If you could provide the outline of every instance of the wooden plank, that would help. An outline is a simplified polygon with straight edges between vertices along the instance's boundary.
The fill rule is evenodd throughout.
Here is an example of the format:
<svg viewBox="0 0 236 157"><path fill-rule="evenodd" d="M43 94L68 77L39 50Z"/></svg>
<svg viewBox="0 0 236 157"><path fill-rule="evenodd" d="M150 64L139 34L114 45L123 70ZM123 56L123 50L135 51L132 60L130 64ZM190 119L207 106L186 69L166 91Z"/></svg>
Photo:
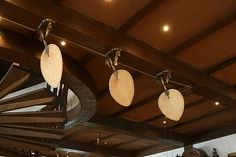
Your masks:
<svg viewBox="0 0 236 157"><path fill-rule="evenodd" d="M166 139L164 133L164 129L162 129L148 125L138 123L123 119L113 117L109 117L104 115L99 114L95 114L95 115L92 119L87 122L83 123L82 125L89 128L97 128L107 130L109 130L114 133L123 134L133 136L138 138L142 138L152 140L158 140L168 144L169 143L174 143L177 145L182 146L184 142L185 143L189 143L190 138L181 134L175 133L177 132L172 132L172 139Z"/></svg>
<svg viewBox="0 0 236 157"><path fill-rule="evenodd" d="M225 17L224 17L218 21L202 31L198 33L194 36L190 38L185 41L169 52L169 54L174 55L176 55L182 52L182 51L195 44L206 37L214 33L222 28L228 24L236 20L236 11L231 14Z"/></svg>
<svg viewBox="0 0 236 157"><path fill-rule="evenodd" d="M57 129L45 127L41 127L27 126L15 125L5 124L1 124L0 127L14 128L19 129L28 130L42 132L51 133L55 134L64 135L65 131L57 128Z"/></svg>
<svg viewBox="0 0 236 157"><path fill-rule="evenodd" d="M31 116L33 117L25 116L0 116L0 124L14 124L21 123L19 124L26 123L61 123L65 122L65 117L44 117L46 116L39 117Z"/></svg>
<svg viewBox="0 0 236 157"><path fill-rule="evenodd" d="M81 144L77 142L68 141L64 140L58 142L58 146L63 148L76 150L81 151L93 153L96 153L109 156L115 156L130 157L134 157L134 152L127 151L115 149L116 148L110 148L102 147L98 145L88 144Z"/></svg>
<svg viewBox="0 0 236 157"><path fill-rule="evenodd" d="M94 55L90 53L88 54L78 61L78 63L82 66L86 65L88 63L95 58L95 55Z"/></svg>
<svg viewBox="0 0 236 157"><path fill-rule="evenodd" d="M58 139L56 140L62 139L63 135L56 134L52 133L43 132L27 130L13 128L1 127L0 128L0 134L3 135L17 136L26 137L34 137L38 138L53 139Z"/></svg>
<svg viewBox="0 0 236 157"><path fill-rule="evenodd" d="M121 116L138 108L144 105L157 99L158 94L154 94L154 95L140 102L138 102L138 103L124 109L113 114L111 115L114 116Z"/></svg>
<svg viewBox="0 0 236 157"><path fill-rule="evenodd" d="M128 31L130 28L140 21L140 20L146 16L154 10L158 8L162 3L165 0L151 0L151 1L135 13L135 15L134 15L126 21L119 27L119 31L124 32Z"/></svg>
<svg viewBox="0 0 236 157"><path fill-rule="evenodd" d="M39 150L49 151L55 148L55 144L53 147L53 145L49 145L44 143L33 141L28 140L24 139L17 138L13 137L4 136L0 136L1 145L8 146L12 148L22 148L30 150L36 150L41 151Z"/></svg>
<svg viewBox="0 0 236 157"><path fill-rule="evenodd" d="M191 123L202 120L209 118L207 117L212 117L220 113L224 113L224 111L227 115L227 112L231 110L232 109L226 108L215 112L213 112L212 113L196 118L191 120L178 124L177 124L171 128L174 129L175 129Z"/></svg>
<svg viewBox="0 0 236 157"><path fill-rule="evenodd" d="M11 67L2 80L1 79L0 86L0 99L7 95L9 93L13 91L25 83L26 83L30 76L31 75L27 72L20 69L13 65Z"/></svg>
<svg viewBox="0 0 236 157"><path fill-rule="evenodd" d="M223 69L228 66L234 63L236 63L236 56L231 58L230 58L212 67L211 67L205 71L207 74L211 74L222 69Z"/></svg>
<svg viewBox="0 0 236 157"><path fill-rule="evenodd" d="M55 96L45 88L44 88L31 92L27 93L27 91L26 89L26 93L24 93L20 95L14 96L7 99L1 100L0 103L0 112L1 112L18 109L32 106L41 105L51 104L55 103Z"/></svg>
<svg viewBox="0 0 236 157"><path fill-rule="evenodd" d="M140 157L147 156L153 154L155 154L171 150L176 149L181 147L174 145L169 144L171 145L159 146L161 145L149 147L144 149L140 151L137 151L136 153L136 157Z"/></svg>
<svg viewBox="0 0 236 157"><path fill-rule="evenodd" d="M25 157L25 156L20 154L9 151L4 149L5 148L0 148L0 154L1 156L12 157Z"/></svg>
<svg viewBox="0 0 236 157"><path fill-rule="evenodd" d="M125 59L128 55L129 58L129 62L122 62L127 66L147 74L151 70L144 66L152 64L154 69L158 67L164 69L168 69L172 71L176 74L188 80L191 80L196 90L200 91L200 94L209 98L220 101L230 107L235 106L236 96L236 89L217 79L211 76L209 76L195 68L160 51L144 43L126 35L122 34L107 26L64 6L56 6L50 1L43 0L39 1L31 1L27 0L23 1L19 1L13 0L14 1L2 2L1 9L2 16L6 16L12 18L21 24L22 21L16 15L12 16L11 13L11 9L14 8L14 12L18 11L23 15L25 10L31 12L31 18L34 14L36 16L49 17L56 20L58 31L54 30L54 35L58 36L65 39L71 43L78 46L91 50L91 52L104 56L105 50L109 47L120 47L126 52L122 55ZM137 59L138 63L130 61L136 59ZM32 28L32 22L27 24ZM63 12L63 16L61 16L61 12Z"/></svg>

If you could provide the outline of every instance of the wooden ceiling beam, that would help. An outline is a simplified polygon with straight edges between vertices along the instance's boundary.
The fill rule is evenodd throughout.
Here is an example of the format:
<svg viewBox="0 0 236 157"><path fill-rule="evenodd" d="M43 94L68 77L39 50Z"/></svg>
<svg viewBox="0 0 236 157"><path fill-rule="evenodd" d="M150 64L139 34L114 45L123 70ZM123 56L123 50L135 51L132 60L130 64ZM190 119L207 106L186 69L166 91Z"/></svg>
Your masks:
<svg viewBox="0 0 236 157"><path fill-rule="evenodd" d="M137 151L136 153L136 157L142 157L150 155L159 153L175 149L180 148L179 146L173 145L169 144L171 145L163 145L165 146L161 145L148 147L140 151Z"/></svg>
<svg viewBox="0 0 236 157"><path fill-rule="evenodd" d="M48 151L52 150L56 148L56 145L52 145L50 143L50 145L48 144L35 141L28 140L14 137L4 136L1 135L0 137L0 141L1 141L0 145L12 147L10 148L22 148L30 150L40 151L41 150Z"/></svg>
<svg viewBox="0 0 236 157"><path fill-rule="evenodd" d="M95 116L87 122L83 123L82 125L89 128L97 128L106 130L110 130L111 132L119 134L123 134L136 137L138 138L142 138L150 140L158 140L168 144L169 143L175 144L181 146L183 146L184 143L188 143L189 140L188 137L178 133L172 132L172 139L167 139L165 138L164 129L153 127L149 125L142 124L119 118L111 117L99 114L95 114Z"/></svg>
<svg viewBox="0 0 236 157"><path fill-rule="evenodd" d="M146 104L158 99L158 94L154 94L154 95L142 101L137 103L138 104L135 104L123 109L124 110L121 110L111 115L114 117L115 116L119 117L117 116L121 116L129 112L131 112L136 109Z"/></svg>
<svg viewBox="0 0 236 157"><path fill-rule="evenodd" d="M146 74L150 72L146 65L153 65L154 68L168 69L187 80L191 80L195 89L199 88L199 94L222 102L229 107L235 106L236 98L236 89L217 79L202 72L197 69L158 50L140 41L126 35L122 34L111 28L69 8L64 6L57 6L50 1L45 0L37 1L23 0L25 1L15 0L1 2L1 15L4 17L10 18L21 24L23 20L16 16L19 14L9 15L13 12L20 12L20 16L25 13L25 16L31 18L27 15L30 14L32 19L33 16L49 17L53 19L57 22L57 26L54 31L53 34L60 37L73 44L88 49L97 54L104 56L106 52L107 48L119 47L127 53L122 53L123 58L129 58L128 62L122 62L122 59L120 61L127 66ZM32 21L25 24L32 28L34 19ZM228 19L234 18L234 13ZM63 17L61 14L63 11Z"/></svg>
<svg viewBox="0 0 236 157"><path fill-rule="evenodd" d="M58 146L62 148L71 149L85 152L96 153L109 156L115 156L130 157L134 157L134 152L122 150L114 149L116 148L103 147L98 145L88 144L84 144L76 142L63 140L58 142Z"/></svg>
<svg viewBox="0 0 236 157"><path fill-rule="evenodd" d="M78 63L81 65L79 66L84 66L94 59L95 57L96 56L90 53L86 55L83 57L83 58L78 61Z"/></svg>
<svg viewBox="0 0 236 157"><path fill-rule="evenodd" d="M218 21L207 28L198 33L192 37L191 37L179 45L168 53L168 54L172 55L176 55L180 53L184 50L190 47L203 39L219 30L228 24L231 23L236 20L236 11Z"/></svg>
<svg viewBox="0 0 236 157"><path fill-rule="evenodd" d="M20 93L20 95L17 95L13 94L13 96L2 100L0 102L0 112L4 112L6 111L18 109L27 107L41 105L52 104L56 103L56 96L55 96L49 91L45 88L43 88L38 90L30 92L29 93L26 89L24 92L25 93Z"/></svg>
<svg viewBox="0 0 236 157"><path fill-rule="evenodd" d="M40 132L51 133L55 134L64 135L65 131L58 128L54 129L55 128L45 127L39 127L29 126L15 125L5 124L1 124L0 127L14 128L19 129L25 130L36 131Z"/></svg>
<svg viewBox="0 0 236 157"><path fill-rule="evenodd" d="M1 156L12 157L25 157L25 155L24 155L10 151L3 148L0 148L0 154Z"/></svg>
<svg viewBox="0 0 236 157"><path fill-rule="evenodd" d="M19 129L15 128L1 127L0 128L0 134L3 135L13 136L30 137L40 138L49 139L58 139L56 140L62 139L63 135L51 133L35 131Z"/></svg>
<svg viewBox="0 0 236 157"><path fill-rule="evenodd" d="M31 123L64 123L65 121L65 117L52 117L48 116L48 117L45 116L37 117L34 115L32 116L0 116L0 124L14 124Z"/></svg>
<svg viewBox="0 0 236 157"><path fill-rule="evenodd" d="M218 64L213 66L214 67L211 67L205 71L205 73L210 74L214 73L222 69L223 69L228 66L234 64L232 63L236 63L236 56L233 57L228 59Z"/></svg>
<svg viewBox="0 0 236 157"><path fill-rule="evenodd" d="M21 86L22 85L27 82L30 77L30 74L27 72L20 69L13 65L12 65L8 71L5 75L3 79L0 82L0 99L7 95L9 93L13 91L17 88Z"/></svg>
<svg viewBox="0 0 236 157"><path fill-rule="evenodd" d="M202 120L207 119L207 118L216 116L221 113L225 113L226 114L231 110L233 109L230 108L226 108L224 109L210 113L203 116L201 116L197 118L195 118L191 120L178 124L177 124L171 128L173 129L173 130L177 128L179 128L185 125L189 125L188 124L196 122Z"/></svg>
<svg viewBox="0 0 236 157"><path fill-rule="evenodd" d="M126 21L119 27L119 31L121 32L125 32L127 31L133 26L146 16L154 10L158 8L162 3L165 0L152 0L140 9L130 18Z"/></svg>

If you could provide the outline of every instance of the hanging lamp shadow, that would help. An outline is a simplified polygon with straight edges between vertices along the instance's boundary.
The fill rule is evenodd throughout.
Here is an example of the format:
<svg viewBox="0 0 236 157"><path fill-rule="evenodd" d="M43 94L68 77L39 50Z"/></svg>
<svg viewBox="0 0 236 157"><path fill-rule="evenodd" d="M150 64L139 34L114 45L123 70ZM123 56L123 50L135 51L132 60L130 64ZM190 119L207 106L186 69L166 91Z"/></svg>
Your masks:
<svg viewBox="0 0 236 157"><path fill-rule="evenodd" d="M119 57L120 57L121 49L115 48L114 48L106 54L106 65L107 65L113 69L113 72L109 80L109 91L114 100L121 105L126 107L131 105L134 95L134 81L130 73L126 70L121 69L116 71L115 66L117 66Z"/></svg>
<svg viewBox="0 0 236 157"><path fill-rule="evenodd" d="M51 44L47 45L46 40L52 28L55 23L53 20L49 19L44 19L40 25L39 24L38 31L40 36L40 40L44 43L45 47L45 48L41 55L40 62L40 67L42 75L45 80L51 87L56 88L60 85L61 80L63 71L63 64L62 55L60 49L57 45L53 44Z"/></svg>

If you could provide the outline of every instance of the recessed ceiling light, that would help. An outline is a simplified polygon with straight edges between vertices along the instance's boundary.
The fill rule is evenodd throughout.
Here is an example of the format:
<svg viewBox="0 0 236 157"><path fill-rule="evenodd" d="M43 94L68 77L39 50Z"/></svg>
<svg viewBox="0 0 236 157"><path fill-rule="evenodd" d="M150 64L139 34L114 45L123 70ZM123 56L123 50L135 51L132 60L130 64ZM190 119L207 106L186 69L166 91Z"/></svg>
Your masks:
<svg viewBox="0 0 236 157"><path fill-rule="evenodd" d="M169 30L169 26L168 25L164 25L162 29L163 29L164 32L168 32Z"/></svg>
<svg viewBox="0 0 236 157"><path fill-rule="evenodd" d="M66 45L66 42L65 41L61 41L61 45L64 46Z"/></svg>
<svg viewBox="0 0 236 157"><path fill-rule="evenodd" d="M163 123L164 124L168 123L164 120Z"/></svg>
<svg viewBox="0 0 236 157"><path fill-rule="evenodd" d="M217 106L220 104L217 100L215 103L216 107Z"/></svg>

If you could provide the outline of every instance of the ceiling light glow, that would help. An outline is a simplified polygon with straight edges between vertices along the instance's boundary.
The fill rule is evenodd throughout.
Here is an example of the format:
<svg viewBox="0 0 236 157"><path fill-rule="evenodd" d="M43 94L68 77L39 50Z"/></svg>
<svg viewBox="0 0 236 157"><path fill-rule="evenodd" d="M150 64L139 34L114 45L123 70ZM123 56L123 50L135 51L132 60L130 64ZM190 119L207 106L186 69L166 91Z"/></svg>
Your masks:
<svg viewBox="0 0 236 157"><path fill-rule="evenodd" d="M61 41L61 45L64 46L66 45L66 42L65 41Z"/></svg>
<svg viewBox="0 0 236 157"><path fill-rule="evenodd" d="M164 32L168 32L169 30L169 26L168 25L164 25L162 29L163 29Z"/></svg>
<svg viewBox="0 0 236 157"><path fill-rule="evenodd" d="M215 103L216 107L217 106L220 104L217 100Z"/></svg>

